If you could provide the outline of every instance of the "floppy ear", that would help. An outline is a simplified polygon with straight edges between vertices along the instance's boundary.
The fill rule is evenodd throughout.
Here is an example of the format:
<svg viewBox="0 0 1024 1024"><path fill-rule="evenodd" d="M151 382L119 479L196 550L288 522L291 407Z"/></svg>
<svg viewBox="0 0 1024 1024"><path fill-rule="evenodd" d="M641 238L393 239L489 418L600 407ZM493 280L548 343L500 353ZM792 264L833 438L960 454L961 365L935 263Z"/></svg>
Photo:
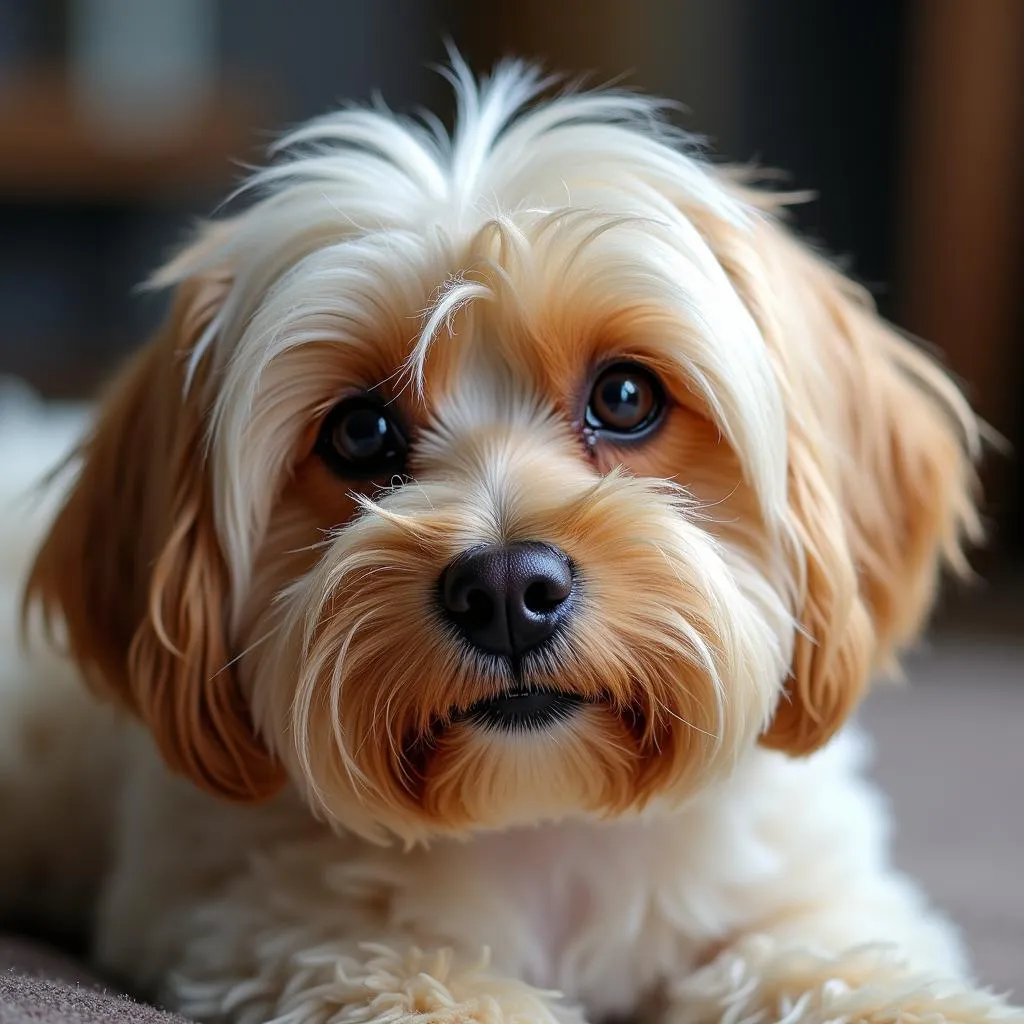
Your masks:
<svg viewBox="0 0 1024 1024"><path fill-rule="evenodd" d="M148 726L169 766L216 794L242 800L265 797L279 787L284 775L253 731L245 700L231 667L225 628L229 602L226 568L214 528L205 444L203 367L186 392L183 373L189 349L223 296L225 282L211 278L182 285L167 325L120 376L103 405L96 426L80 450L81 470L38 555L28 582L26 602L40 601L48 623L63 619L68 647L95 690L124 704Z"/></svg>
<svg viewBox="0 0 1024 1024"><path fill-rule="evenodd" d="M942 563L964 572L963 538L979 539L973 460L978 448L978 426L964 398L942 370L878 316L868 295L786 232L768 216L757 227L755 245L726 265L758 322L774 357L788 406L789 430L788 500L797 585L795 614L799 624L788 687L762 740L765 745L801 755L817 749L835 733L858 702L872 673L890 665L898 648L918 635L931 608Z"/></svg>

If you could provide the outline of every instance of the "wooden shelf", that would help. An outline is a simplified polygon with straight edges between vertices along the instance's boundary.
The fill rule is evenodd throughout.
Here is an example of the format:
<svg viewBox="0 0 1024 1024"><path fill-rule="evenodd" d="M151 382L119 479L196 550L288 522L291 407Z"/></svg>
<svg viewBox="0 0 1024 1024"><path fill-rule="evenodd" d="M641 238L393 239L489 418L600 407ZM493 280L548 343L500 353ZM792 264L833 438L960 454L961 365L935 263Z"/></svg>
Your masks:
<svg viewBox="0 0 1024 1024"><path fill-rule="evenodd" d="M5 81L0 78L0 201L31 200L57 202L126 202L149 201L221 188L238 176L237 160L252 159L258 150L259 132L270 124L267 105L250 90L238 87L221 89L184 129L162 143L119 145L98 135L82 115L71 86L59 71L41 69L20 73Z"/></svg>

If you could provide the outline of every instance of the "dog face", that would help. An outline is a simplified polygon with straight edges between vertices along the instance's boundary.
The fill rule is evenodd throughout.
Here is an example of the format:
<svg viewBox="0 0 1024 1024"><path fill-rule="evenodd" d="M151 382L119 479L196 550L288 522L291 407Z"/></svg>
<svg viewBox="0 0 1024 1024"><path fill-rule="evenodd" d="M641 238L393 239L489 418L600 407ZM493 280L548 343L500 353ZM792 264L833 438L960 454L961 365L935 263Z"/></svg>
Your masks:
<svg viewBox="0 0 1024 1024"><path fill-rule="evenodd" d="M210 226L159 278L178 288L168 325L117 382L82 453L83 469L37 560L29 590L66 623L68 646L100 690L116 695L148 724L169 763L211 790L240 800L269 795L288 777L321 816L366 835L425 836L575 815L609 816L672 805L727 771L757 742L800 756L820 747L842 725L872 673L921 627L944 555L959 564L960 536L976 528L970 464L977 432L965 403L943 375L878 319L856 288L785 233L766 200L700 162L658 119L650 101L608 92L565 96L522 112L539 85L531 73L509 65L481 88L459 71L460 118L453 139L379 112L348 111L309 125L284 144L285 158L255 178L260 198L239 216Z"/></svg>

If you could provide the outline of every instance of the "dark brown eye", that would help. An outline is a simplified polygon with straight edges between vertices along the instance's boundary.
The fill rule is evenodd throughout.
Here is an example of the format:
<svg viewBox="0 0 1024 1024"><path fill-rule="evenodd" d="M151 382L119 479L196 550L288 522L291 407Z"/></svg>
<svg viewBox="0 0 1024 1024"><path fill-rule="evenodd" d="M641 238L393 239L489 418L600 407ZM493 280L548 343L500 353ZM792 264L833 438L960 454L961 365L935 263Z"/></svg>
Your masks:
<svg viewBox="0 0 1024 1024"><path fill-rule="evenodd" d="M644 433L658 421L665 406L664 390L658 378L648 370L634 363L617 363L602 370L595 381L591 391L585 415L586 427L611 435L634 436Z"/></svg>
<svg viewBox="0 0 1024 1024"><path fill-rule="evenodd" d="M336 405L325 418L316 442L315 451L336 475L349 478L364 479L403 472L406 463L408 446L398 421L382 402L366 394L345 399Z"/></svg>

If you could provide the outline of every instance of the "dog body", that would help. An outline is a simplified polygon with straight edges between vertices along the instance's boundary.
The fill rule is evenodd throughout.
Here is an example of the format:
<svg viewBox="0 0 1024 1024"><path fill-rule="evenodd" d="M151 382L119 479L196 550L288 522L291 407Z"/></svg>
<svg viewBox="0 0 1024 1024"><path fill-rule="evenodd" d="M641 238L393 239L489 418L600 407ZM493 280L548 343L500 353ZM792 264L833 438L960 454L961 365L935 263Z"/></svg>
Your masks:
<svg viewBox="0 0 1024 1024"><path fill-rule="evenodd" d="M63 741L87 729L92 736L46 776L33 769L23 819L8 817L9 833L39 838L31 854L50 865L43 880L25 862L6 864L4 896L38 904L46 893L49 923L62 926L92 919L95 962L132 988L201 1020L378 1020L396 1014L597 1021L646 1010L658 1020L717 1020L733 1006L754 1013L788 983L772 974L788 948L818 955L804 967L808 992L821 988L843 955L884 986L872 995L884 1015L907 991L892 987L890 957L907 963L923 987L916 999L931 999L924 978L937 971L947 983L967 983L966 959L953 929L888 862L886 813L876 789L862 776L867 746L852 729L805 761L758 749L728 779L700 794L686 808L605 823L581 820L511 828L407 851L341 835L312 820L304 803L290 790L259 807L227 805L167 771L144 731L78 699L61 679L36 675L34 689L61 698L37 716ZM842 992L801 1019L843 1015ZM55 796L78 813L54 822ZM20 723L29 720L20 690Z"/></svg>
<svg viewBox="0 0 1024 1024"><path fill-rule="evenodd" d="M971 472L978 431L962 396L936 367L880 321L862 294L783 229L773 200L708 165L659 120L656 103L613 92L569 95L525 109L544 83L512 64L481 87L456 66L460 113L454 135L379 111L345 110L297 131L282 145L283 159L255 177L250 208L208 227L158 278L178 290L168 324L117 380L80 448L81 467L28 572L27 596L96 692L128 714L44 696L67 667L19 665L3 688L9 748L27 751L13 773L7 902L16 904L38 817L40 769L24 744L28 714L100 746L101 782L71 772L79 791L102 792L112 823L79 872L104 876L94 939L98 961L134 986L202 1020L313 1022L599 1019L638 1012L666 1022L892 1020L901 1015L985 1021L1016 1013L971 985L955 935L886 860L886 812L862 774L863 744L847 725L869 678L920 632L942 565L962 566L961 541L977 532Z"/></svg>
<svg viewBox="0 0 1024 1024"><path fill-rule="evenodd" d="M806 969L812 991L836 968L831 958L886 937L920 974L937 971L948 981L964 980L964 961L952 932L885 861L882 809L872 788L858 777L859 744L846 737L807 761L793 762L774 752L757 751L735 776L675 813L603 824L581 821L515 828L405 852L311 827L305 806L291 795L262 810L224 809L143 757L130 784L116 869L103 902L98 951L104 967L200 1019L216 1018L228 1007L243 1020L387 1020L394 1014L601 1021L670 1002L669 1020L717 1020L735 1002L756 1013L775 981L773 955L795 947L826 958ZM839 998L808 1012L807 1019L839 1015L847 1008ZM888 982L887 951L862 971ZM745 948L740 937L756 935L770 944ZM892 1010L892 993L881 995L880 1014ZM735 941L734 960L715 960ZM756 980L766 991L743 989Z"/></svg>

